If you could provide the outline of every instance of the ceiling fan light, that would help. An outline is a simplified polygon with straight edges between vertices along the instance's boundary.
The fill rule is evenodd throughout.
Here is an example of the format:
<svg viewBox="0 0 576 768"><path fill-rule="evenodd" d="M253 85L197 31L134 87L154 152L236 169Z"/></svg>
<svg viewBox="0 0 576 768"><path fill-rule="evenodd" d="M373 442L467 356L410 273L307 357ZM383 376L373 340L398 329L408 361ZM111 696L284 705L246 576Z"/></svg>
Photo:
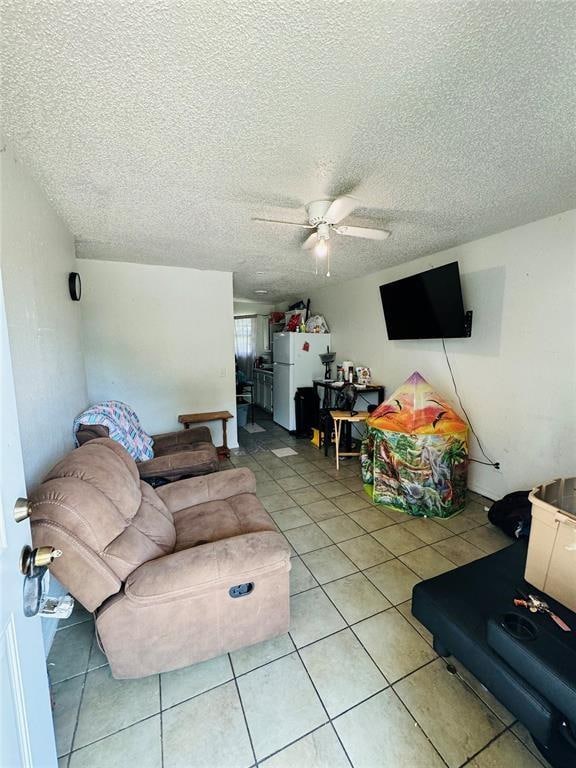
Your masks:
<svg viewBox="0 0 576 768"><path fill-rule="evenodd" d="M319 238L317 243L314 249L315 254L320 258L325 258L328 253L328 240L324 238Z"/></svg>

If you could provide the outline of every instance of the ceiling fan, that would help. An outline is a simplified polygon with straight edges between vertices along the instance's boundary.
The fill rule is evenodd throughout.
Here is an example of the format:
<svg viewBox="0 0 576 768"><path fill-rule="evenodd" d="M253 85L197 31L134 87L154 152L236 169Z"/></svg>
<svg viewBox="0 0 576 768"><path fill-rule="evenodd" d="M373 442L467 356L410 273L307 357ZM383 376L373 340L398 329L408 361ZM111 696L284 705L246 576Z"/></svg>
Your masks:
<svg viewBox="0 0 576 768"><path fill-rule="evenodd" d="M318 259L327 258L327 268L326 277L330 276L329 255L330 257L329 242L332 233L339 235L376 240L384 240L390 235L390 231L339 224L358 207L359 201L349 196L343 196L333 200L320 200L311 202L305 206L308 219L308 223L303 223L276 220L253 217L253 221L281 224L314 230L304 242L301 247L306 250L313 250L318 264Z"/></svg>

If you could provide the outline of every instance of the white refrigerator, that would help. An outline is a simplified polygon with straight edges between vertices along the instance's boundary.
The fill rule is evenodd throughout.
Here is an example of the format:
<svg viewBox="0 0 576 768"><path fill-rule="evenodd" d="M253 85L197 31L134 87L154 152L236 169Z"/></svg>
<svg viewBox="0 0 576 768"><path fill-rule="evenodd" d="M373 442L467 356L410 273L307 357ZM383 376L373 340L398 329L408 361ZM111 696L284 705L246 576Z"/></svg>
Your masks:
<svg viewBox="0 0 576 768"><path fill-rule="evenodd" d="M330 345L330 334L293 333L285 332L274 334L273 343L274 377L273 404L273 418L275 422L290 431L295 431L296 427L294 398L298 387L312 386L313 379L323 379L325 368L320 359L318 354L325 353Z"/></svg>

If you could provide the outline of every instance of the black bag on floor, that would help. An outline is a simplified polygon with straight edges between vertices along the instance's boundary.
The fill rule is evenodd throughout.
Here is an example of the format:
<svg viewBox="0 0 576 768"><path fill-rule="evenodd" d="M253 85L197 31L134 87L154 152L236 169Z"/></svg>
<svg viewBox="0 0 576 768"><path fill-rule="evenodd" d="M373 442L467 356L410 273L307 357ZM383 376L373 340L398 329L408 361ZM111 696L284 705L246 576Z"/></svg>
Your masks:
<svg viewBox="0 0 576 768"><path fill-rule="evenodd" d="M488 513L489 522L498 527L505 533L512 538L521 538L529 536L531 521L531 504L528 498L529 491L517 491L508 494L501 499L493 504Z"/></svg>

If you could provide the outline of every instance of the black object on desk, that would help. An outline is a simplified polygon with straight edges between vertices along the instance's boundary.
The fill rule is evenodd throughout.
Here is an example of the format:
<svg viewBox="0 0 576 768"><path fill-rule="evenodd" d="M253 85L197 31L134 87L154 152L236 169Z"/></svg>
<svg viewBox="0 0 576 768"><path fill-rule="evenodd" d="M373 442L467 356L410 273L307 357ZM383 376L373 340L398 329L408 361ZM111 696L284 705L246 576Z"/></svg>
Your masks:
<svg viewBox="0 0 576 768"><path fill-rule="evenodd" d="M313 382L313 389L319 401L320 399L319 388L323 386L324 390L322 401L322 406L320 410L318 427L323 436L324 452L327 456L333 426L329 411L334 410L336 397L341 391L344 384L320 379L315 379ZM372 384L368 385L356 386L356 390L358 399L363 399L368 402L363 396L369 392L376 392L378 396L378 406L384 401L385 395L385 388L381 385ZM344 452L351 452L352 442L351 431L351 423L346 421L343 432Z"/></svg>
<svg viewBox="0 0 576 768"><path fill-rule="evenodd" d="M318 387L324 387L324 393L322 403L322 408L333 408L334 391L337 393L342 389L343 383L331 382L320 379L314 379L313 384L315 391L319 396ZM365 393L374 392L378 393L378 405L384 401L385 393L385 388L381 385L372 384L368 385L357 386L358 397L361 398Z"/></svg>

